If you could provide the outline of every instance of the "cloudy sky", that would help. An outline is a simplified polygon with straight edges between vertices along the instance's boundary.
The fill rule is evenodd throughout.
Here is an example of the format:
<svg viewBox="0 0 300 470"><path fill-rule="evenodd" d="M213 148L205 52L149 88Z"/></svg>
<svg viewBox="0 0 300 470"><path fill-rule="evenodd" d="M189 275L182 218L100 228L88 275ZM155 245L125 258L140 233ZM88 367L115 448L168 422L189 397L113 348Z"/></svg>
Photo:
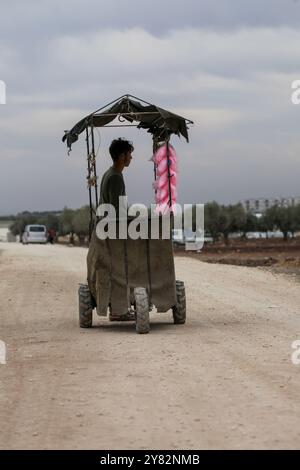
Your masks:
<svg viewBox="0 0 300 470"><path fill-rule="evenodd" d="M300 144L300 107L291 103L291 82L300 78L300 0L152 0L148 2L140 0L64 0L35 0L19 1L0 2L0 80L5 81L7 89L6 105L0 104L0 215L26 210L47 210L83 206L87 201L84 139L75 144L69 158L61 139L64 129L69 129L83 116L125 93L130 93L192 119L196 124L190 128L190 144L175 137L172 141L180 157L180 200L187 203L214 200L226 203L257 197L300 196L299 179ZM153 202L151 154L151 139L147 133L134 129L121 129L101 129L97 135L98 167L100 175L110 164L107 148L112 137L127 137L135 142L134 161L124 174L129 201Z"/></svg>

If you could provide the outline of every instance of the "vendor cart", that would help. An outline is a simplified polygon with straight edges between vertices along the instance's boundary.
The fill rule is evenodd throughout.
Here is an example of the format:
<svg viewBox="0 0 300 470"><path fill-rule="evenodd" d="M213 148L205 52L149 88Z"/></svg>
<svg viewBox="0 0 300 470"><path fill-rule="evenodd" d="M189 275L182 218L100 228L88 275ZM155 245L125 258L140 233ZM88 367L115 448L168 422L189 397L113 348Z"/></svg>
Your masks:
<svg viewBox="0 0 300 470"><path fill-rule="evenodd" d="M172 309L174 324L184 324L186 320L186 303L184 282L176 280L174 264L172 238L144 239L100 239L96 233L98 198L98 179L96 169L96 161L94 127L116 127L133 126L146 130L153 135L153 152L164 142L168 147L171 135L183 136L188 141L188 126L192 121L130 95L125 95L80 120L70 131L66 131L62 141L67 143L70 152L73 143L77 141L80 134L84 132L86 137L88 181L90 212L90 240L87 258L87 283L79 285L79 321L80 327L88 328L92 326L93 311L95 308L99 316L116 313L131 312L138 333L148 333L150 329L150 312L154 309L161 313ZM168 205L172 208L171 191ZM109 124L117 119L121 123ZM156 178L156 169L154 163L154 178Z"/></svg>

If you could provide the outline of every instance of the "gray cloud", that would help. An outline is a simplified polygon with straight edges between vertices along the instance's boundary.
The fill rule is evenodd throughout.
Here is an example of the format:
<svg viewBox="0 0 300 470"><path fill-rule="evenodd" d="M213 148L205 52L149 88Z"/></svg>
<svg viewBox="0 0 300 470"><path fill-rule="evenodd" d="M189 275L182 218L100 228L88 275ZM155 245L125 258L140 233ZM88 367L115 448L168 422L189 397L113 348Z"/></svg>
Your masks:
<svg viewBox="0 0 300 470"><path fill-rule="evenodd" d="M0 49L0 78L7 83L7 105L0 107L1 164L0 183L0 214L26 209L48 209L59 208L66 204L75 208L86 202L84 141L76 144L70 157L66 157L66 150L60 140L64 129L69 128L84 115L120 95L129 92L194 119L195 125L190 132L191 141L189 145L174 138L180 157L180 199L186 202L202 202L213 199L228 202L249 197L298 194L298 124L300 107L290 105L291 81L300 77L299 62L299 3L287 0L252 2L246 1L154 2L131 2L94 2L12 2L1 7L0 27L2 39ZM125 175L130 199L149 202L154 198L151 184L153 172L148 159L151 155L151 138L141 131L122 129L114 132L108 129L101 132L99 171L104 171L110 162L106 152L110 139L118 133L135 140L135 161Z"/></svg>
<svg viewBox="0 0 300 470"><path fill-rule="evenodd" d="M138 0L113 0L109 2L102 0L89 0L85 2L76 0L61 2L57 0L28 0L24 2L17 0L12 0L1 5L0 29L4 40L14 40L22 44L33 37L42 39L55 37L63 32L69 34L90 31L94 32L104 28L120 30L121 29L140 27L158 35L163 35L166 31L193 27L209 29L230 29L245 27L276 27L287 26L298 28L300 23L299 11L300 7L298 0L205 0L198 1L194 0L153 0L149 2ZM35 42L34 47L38 46Z"/></svg>

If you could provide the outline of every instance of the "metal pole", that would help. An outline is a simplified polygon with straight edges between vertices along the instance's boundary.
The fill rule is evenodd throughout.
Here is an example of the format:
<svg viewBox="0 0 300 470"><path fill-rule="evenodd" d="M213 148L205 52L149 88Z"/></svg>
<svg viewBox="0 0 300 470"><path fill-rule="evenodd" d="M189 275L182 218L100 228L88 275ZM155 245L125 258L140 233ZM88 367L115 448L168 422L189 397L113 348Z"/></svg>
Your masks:
<svg viewBox="0 0 300 470"><path fill-rule="evenodd" d="M92 198L90 182L91 173L90 162L90 152L89 141L88 128L88 124L86 124L86 137L87 151L88 171L88 184L89 196L90 214L89 233L89 241L91 238L93 222L93 217Z"/></svg>
<svg viewBox="0 0 300 470"><path fill-rule="evenodd" d="M92 146L93 162L93 171L95 179L95 194L96 210L98 206L98 188L97 183L96 164L96 157L95 153L94 136L94 127L92 122L91 127Z"/></svg>
<svg viewBox="0 0 300 470"><path fill-rule="evenodd" d="M153 153L154 155L158 147L157 140L156 141L154 134L153 137ZM156 165L154 161L154 179L156 182ZM155 190L155 195L157 191L158 190Z"/></svg>
<svg viewBox="0 0 300 470"><path fill-rule="evenodd" d="M168 180L169 198L169 205L171 208L172 204L172 200L171 187L171 181L170 166L171 162L170 159L169 142L169 137L166 141L167 151L167 162L168 176Z"/></svg>

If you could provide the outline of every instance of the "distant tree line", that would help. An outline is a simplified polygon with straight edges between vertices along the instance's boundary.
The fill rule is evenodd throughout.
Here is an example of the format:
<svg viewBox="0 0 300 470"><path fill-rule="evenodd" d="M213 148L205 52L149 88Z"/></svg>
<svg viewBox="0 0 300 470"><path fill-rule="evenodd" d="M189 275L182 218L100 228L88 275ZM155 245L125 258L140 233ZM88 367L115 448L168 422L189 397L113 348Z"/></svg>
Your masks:
<svg viewBox="0 0 300 470"><path fill-rule="evenodd" d="M276 230L282 231L284 240L288 239L289 233L293 237L297 231L300 231L300 204L290 207L286 207L274 206L270 208L259 218L251 212L247 212L242 204L228 205L221 205L216 202L205 203L205 228L206 234L211 236L215 242L222 238L227 243L230 234L238 233L245 238L248 232L270 232ZM10 227L10 230L13 235L22 235L26 225L31 224L44 224L48 229L54 229L58 235L76 234L81 242L89 233L90 210L88 206L84 206L78 209L70 209L66 207L60 212L22 212L13 217L14 221ZM2 216L0 220L5 220Z"/></svg>
<svg viewBox="0 0 300 470"><path fill-rule="evenodd" d="M78 209L70 209L66 207L60 212L30 212L26 211L18 214L14 218L14 222L10 225L10 230L13 235L19 235L21 236L24 231L26 225L37 224L46 225L47 230L54 229L58 235L61 235L76 234L80 241L83 241L89 232L90 210L88 206L84 206Z"/></svg>
<svg viewBox="0 0 300 470"><path fill-rule="evenodd" d="M289 233L293 238L296 232L300 230L300 204L289 207L272 206L259 217L252 213L246 211L242 204L228 205L220 205L216 202L210 202L205 205L205 231L217 242L222 236L226 243L230 234L236 233L240 233L242 237L246 237L247 232L269 232L278 230L282 232L284 240L288 239Z"/></svg>

